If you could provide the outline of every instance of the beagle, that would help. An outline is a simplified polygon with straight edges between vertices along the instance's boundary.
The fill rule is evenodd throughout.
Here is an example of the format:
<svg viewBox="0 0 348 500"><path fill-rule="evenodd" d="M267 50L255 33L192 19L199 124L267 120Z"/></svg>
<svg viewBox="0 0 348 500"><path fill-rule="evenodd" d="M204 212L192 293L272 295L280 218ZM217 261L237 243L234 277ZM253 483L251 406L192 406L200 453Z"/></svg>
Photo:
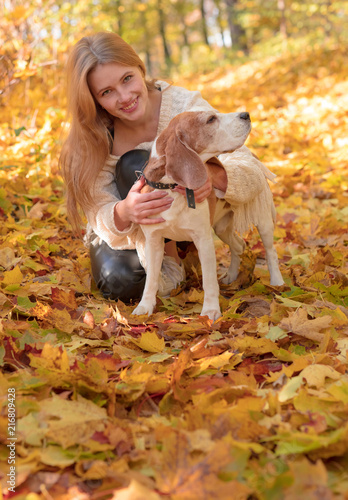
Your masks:
<svg viewBox="0 0 348 500"><path fill-rule="evenodd" d="M173 118L167 128L158 136L153 144L149 160L143 171L144 176L150 186L168 190L174 201L169 209L160 214L165 221L158 224L141 226L145 239L146 282L142 298L138 305L133 311L133 315L152 314L156 303L156 296L164 251L164 239L168 238L175 241L193 241L197 249L201 264L204 295L204 300L201 315L207 315L213 322L221 316L219 301L219 287L216 269L216 260L213 236L213 229L222 240L229 245L231 252L231 264L224 282L229 283L236 279L240 262L240 256L244 249L244 242L235 232L233 216L233 208L228 202L220 202L222 205L213 216L213 226L211 220L210 208L214 206L207 199L195 205L193 191L205 183L209 174L206 162L210 160L217 162L216 155L232 152L242 147L251 129L250 115L246 112L223 114L212 111L193 111L182 113ZM257 225L260 235L265 246L267 260L272 285L282 285L283 280L279 270L278 259L273 244L274 220L275 212L272 198L271 210L262 217L264 222ZM187 198L172 190L176 184L186 187Z"/></svg>

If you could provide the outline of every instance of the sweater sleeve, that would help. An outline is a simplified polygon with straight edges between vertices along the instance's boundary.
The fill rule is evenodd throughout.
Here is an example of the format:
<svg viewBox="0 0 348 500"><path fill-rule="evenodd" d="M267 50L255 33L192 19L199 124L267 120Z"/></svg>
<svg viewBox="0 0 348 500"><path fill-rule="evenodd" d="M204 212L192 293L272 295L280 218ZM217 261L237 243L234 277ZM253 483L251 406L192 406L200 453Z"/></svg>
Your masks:
<svg viewBox="0 0 348 500"><path fill-rule="evenodd" d="M86 215L88 222L88 230L92 232L101 240L106 242L111 248L118 249L134 248L134 242L139 226L132 223L129 227L122 231L118 230L114 221L114 209L116 204L121 200L114 178L114 174L116 159L111 156L107 161L103 169L97 177L93 190L93 198L94 202L93 206L86 210Z"/></svg>
<svg viewBox="0 0 348 500"><path fill-rule="evenodd" d="M227 188L225 193L217 192L218 197L226 199L232 206L248 203L256 197L260 192L268 186L267 179L273 180L275 175L266 168L251 152L245 145L231 153L224 154L217 156L226 171L227 177Z"/></svg>

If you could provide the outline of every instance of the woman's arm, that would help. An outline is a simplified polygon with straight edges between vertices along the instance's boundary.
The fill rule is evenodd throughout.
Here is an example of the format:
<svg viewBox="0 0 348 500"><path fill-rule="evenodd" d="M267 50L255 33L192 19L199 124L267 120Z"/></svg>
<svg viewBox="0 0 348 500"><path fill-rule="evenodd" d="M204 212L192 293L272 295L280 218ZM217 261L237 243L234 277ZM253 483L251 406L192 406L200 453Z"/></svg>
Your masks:
<svg viewBox="0 0 348 500"><path fill-rule="evenodd" d="M213 187L225 193L227 189L227 187L228 181L226 172L224 168L220 166L215 163L207 162L207 165L211 176L212 182Z"/></svg>

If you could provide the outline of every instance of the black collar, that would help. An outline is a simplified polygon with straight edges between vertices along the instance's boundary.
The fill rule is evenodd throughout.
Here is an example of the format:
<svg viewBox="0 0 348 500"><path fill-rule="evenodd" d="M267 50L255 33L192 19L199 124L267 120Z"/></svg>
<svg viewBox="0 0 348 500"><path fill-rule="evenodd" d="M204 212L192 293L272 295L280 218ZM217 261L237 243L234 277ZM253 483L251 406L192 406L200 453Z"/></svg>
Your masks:
<svg viewBox="0 0 348 500"><path fill-rule="evenodd" d="M149 186L154 188L157 189L173 189L179 184L175 183L167 183L167 184L159 182L155 182L149 181L144 175L144 178L146 182Z"/></svg>
<svg viewBox="0 0 348 500"><path fill-rule="evenodd" d="M145 180L148 185L156 189L173 189L179 184L175 183L167 183L167 184L159 182L154 182L150 181L146 178L144 174L143 175ZM189 208L195 208L195 200L194 191L191 189L186 188L186 193L187 203Z"/></svg>

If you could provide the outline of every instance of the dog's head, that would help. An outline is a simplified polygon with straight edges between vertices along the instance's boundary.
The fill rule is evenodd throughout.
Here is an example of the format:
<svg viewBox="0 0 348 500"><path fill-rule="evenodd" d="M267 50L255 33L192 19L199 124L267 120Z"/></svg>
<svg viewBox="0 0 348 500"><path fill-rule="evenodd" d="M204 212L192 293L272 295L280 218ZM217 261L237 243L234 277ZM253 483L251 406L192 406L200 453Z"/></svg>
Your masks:
<svg viewBox="0 0 348 500"><path fill-rule="evenodd" d="M204 163L219 154L233 151L243 145L251 129L249 113L234 113L226 114L218 113L214 111L195 111L183 112L172 119L168 126L159 136L153 146L149 162L144 171L146 177L151 181L155 182L167 176L175 182L190 189L197 189L205 183L208 175Z"/></svg>

